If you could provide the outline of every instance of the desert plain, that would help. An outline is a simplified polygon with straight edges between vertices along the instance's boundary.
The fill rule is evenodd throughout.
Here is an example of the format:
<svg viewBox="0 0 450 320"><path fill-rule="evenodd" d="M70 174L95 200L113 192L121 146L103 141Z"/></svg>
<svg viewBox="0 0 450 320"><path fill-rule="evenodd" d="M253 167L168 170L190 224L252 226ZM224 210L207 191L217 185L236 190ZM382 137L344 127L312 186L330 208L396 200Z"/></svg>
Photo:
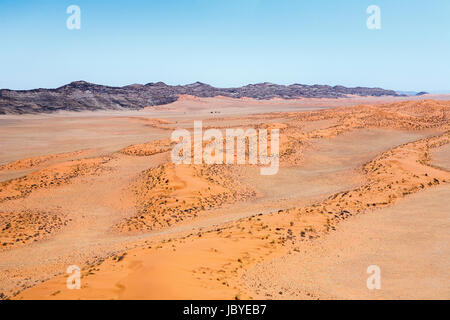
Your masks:
<svg viewBox="0 0 450 320"><path fill-rule="evenodd" d="M450 299L450 96L269 100L237 99L223 97L205 98L183 96L175 103L131 111L63 112L53 114L0 116L0 298L5 299ZM192 130L194 120L202 120L204 128L278 128L280 133L279 171L276 175L261 176L258 165L196 164L174 164L171 160L171 133L178 128ZM381 289L369 290L366 284L367 267L375 264L381 269ZM72 265L81 267L81 289L67 289L67 268Z"/></svg>

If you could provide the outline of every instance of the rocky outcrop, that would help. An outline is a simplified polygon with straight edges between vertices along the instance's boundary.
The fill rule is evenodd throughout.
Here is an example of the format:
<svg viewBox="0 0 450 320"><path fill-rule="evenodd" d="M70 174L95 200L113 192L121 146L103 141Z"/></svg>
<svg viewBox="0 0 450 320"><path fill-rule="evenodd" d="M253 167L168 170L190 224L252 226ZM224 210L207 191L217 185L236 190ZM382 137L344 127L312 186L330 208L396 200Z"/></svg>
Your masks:
<svg viewBox="0 0 450 320"><path fill-rule="evenodd" d="M369 88L361 87L349 88L341 86L313 85L292 84L287 86L267 83L252 84L236 88L217 88L200 82L184 85L171 86L161 82L144 84L136 84L120 87L112 87L94 84L83 81L77 81L55 89L11 90L6 89L0 90L0 114L49 113L61 110L69 111L102 110L118 110L127 109L136 110L151 106L167 104L176 101L181 94L204 97L224 96L234 98L241 98L245 97L257 99L269 99L273 98L292 99L304 97L309 98L337 98L349 95L368 96L401 96L398 92L377 88Z"/></svg>

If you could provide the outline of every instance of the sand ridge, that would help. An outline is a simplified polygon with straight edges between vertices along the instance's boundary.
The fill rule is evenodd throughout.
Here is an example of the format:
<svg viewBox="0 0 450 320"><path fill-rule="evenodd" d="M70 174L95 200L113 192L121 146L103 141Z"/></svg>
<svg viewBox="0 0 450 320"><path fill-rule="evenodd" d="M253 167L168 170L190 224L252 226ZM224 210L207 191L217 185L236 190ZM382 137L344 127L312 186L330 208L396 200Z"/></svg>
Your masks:
<svg viewBox="0 0 450 320"><path fill-rule="evenodd" d="M245 186L232 182L232 174L225 167L214 165L176 165L170 163L144 171L133 188L133 192L136 199L137 214L114 227L118 230L124 232L151 230L168 227L184 220L197 217L200 212L229 203L240 201L256 196L256 192Z"/></svg>

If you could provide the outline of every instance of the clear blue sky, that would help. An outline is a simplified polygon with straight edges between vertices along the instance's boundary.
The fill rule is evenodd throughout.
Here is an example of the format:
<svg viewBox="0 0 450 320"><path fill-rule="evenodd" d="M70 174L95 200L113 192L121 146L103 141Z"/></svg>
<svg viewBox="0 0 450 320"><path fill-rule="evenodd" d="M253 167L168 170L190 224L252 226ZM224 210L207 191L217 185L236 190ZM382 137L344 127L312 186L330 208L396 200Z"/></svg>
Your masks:
<svg viewBox="0 0 450 320"><path fill-rule="evenodd" d="M450 0L307 0L133 0L121 1L69 0L42 0L38 1L0 0L0 88L25 89L41 87L56 87L75 80L80 80L109 85L121 85L162 81L171 84L184 84L199 81L222 87L237 86L265 81L283 84L299 83L356 86L373 86L401 90L450 91ZM67 30L66 25L66 8L74 3L81 8L81 30ZM376 3L381 9L381 30L366 29L366 7Z"/></svg>

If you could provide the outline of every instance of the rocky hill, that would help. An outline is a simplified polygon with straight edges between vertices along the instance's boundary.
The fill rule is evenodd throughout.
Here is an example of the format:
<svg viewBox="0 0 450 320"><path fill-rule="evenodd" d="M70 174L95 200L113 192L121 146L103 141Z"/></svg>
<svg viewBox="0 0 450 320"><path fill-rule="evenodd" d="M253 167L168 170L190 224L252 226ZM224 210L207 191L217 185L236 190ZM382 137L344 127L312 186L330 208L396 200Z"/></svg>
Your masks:
<svg viewBox="0 0 450 320"><path fill-rule="evenodd" d="M77 81L55 89L11 90L6 89L0 90L0 114L49 113L60 110L71 111L100 110L119 110L128 109L135 110L150 106L166 104L176 101L181 94L203 97L225 96L235 98L247 97L257 99L269 99L274 98L293 99L302 97L311 98L339 98L347 95L370 96L401 96L398 92L377 88L369 88L361 87L349 88L341 86L313 85L294 84L286 86L269 83L252 84L236 88L217 88L200 82L184 85L171 86L162 82L150 83L145 85L137 84L120 87L112 87L94 84L83 81Z"/></svg>

